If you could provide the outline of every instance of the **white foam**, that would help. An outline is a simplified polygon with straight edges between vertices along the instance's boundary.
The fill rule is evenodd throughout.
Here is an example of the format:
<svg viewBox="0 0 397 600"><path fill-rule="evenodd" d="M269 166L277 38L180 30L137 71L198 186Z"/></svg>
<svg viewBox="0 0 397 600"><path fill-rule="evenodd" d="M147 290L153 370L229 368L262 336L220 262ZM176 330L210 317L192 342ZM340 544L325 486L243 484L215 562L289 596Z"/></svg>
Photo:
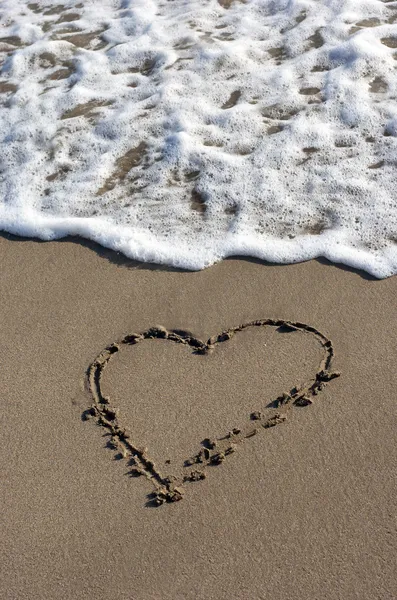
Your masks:
<svg viewBox="0 0 397 600"><path fill-rule="evenodd" d="M0 51L4 60L0 78L0 132L0 228L15 234L54 239L75 233L140 260L200 269L231 255L249 255L276 262L295 262L321 256L385 277L397 273L397 77L397 3L378 0L260 0L236 1L226 8L227 0L61 0L64 7L57 15L53 0L3 0Z"/></svg>

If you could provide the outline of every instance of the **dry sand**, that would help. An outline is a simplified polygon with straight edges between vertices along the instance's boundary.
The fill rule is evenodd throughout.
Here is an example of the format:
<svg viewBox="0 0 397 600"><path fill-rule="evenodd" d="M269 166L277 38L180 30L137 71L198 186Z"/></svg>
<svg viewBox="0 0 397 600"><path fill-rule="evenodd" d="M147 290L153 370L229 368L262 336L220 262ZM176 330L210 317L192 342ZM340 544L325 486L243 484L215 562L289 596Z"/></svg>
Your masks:
<svg viewBox="0 0 397 600"><path fill-rule="evenodd" d="M0 593L1 599L224 600L257 599L392 600L397 597L396 549L397 463L396 391L397 381L397 278L380 281L320 261L288 266L270 266L247 260L229 260L197 274L139 265L91 244L71 240L49 243L6 238L0 238L1 332L0 384L2 408L1 453L2 478L1 497L2 517ZM91 402L85 383L85 370L104 347L128 333L141 332L157 324L191 331L202 340L238 324L267 317L310 323L331 339L337 353L333 365L343 376L330 382L309 407L291 409L285 422L243 441L221 465L206 467L206 480L185 484L184 500L154 508L145 505L154 487L146 477L131 478L127 460L115 460L116 451L108 448L105 428L80 418ZM321 350L315 340L298 332L280 333L268 328L249 329L220 345L209 356L192 355L190 347L158 339L127 347L111 359L102 378L103 389L120 408L119 421L129 427L134 443L143 445L163 474L183 472L182 461L198 451L204 437L220 437L234 427L250 426L249 413L263 408L278 394L312 376L320 365Z"/></svg>

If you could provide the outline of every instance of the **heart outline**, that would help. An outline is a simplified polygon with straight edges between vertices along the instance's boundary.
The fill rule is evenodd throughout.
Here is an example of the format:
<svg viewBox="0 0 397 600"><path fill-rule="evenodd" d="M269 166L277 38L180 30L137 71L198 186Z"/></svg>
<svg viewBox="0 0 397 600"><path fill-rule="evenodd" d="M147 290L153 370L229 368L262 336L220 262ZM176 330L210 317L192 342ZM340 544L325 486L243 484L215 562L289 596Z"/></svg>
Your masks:
<svg viewBox="0 0 397 600"><path fill-rule="evenodd" d="M314 327L301 322L295 322L282 319L262 319L248 322L226 330L204 342L188 333L180 330L169 330L161 326L152 327L141 333L128 334L104 348L89 366L86 372L86 382L88 391L93 401L90 407L81 415L84 420L94 417L98 425L102 426L111 437L108 446L119 451L122 457L129 458L130 476L145 475L153 484L154 492L149 495L148 505L158 506L166 502L175 502L181 500L183 496L182 483L198 481L206 477L205 469L209 465L220 465L243 441L259 432L277 425L286 420L288 410L296 406L306 406L312 403L312 397L321 392L325 384L335 378L341 376L339 372L329 370L335 354L331 340ZM130 432L118 424L117 409L112 407L110 399L101 392L101 378L113 355L119 352L125 346L130 346L149 339L164 339L189 346L194 354L206 354L214 350L217 344L227 341L237 333L250 327L267 327L274 327L287 331L297 331L313 335L324 350L324 354L314 378L311 378L299 386L294 386L288 393L284 393L266 405L266 408L281 408L283 412L279 412L267 418L258 411L250 414L249 427L246 423L214 441L206 439L204 446L197 455L185 461L184 467L193 467L186 473L181 481L176 477L163 476L148 455L146 448L139 448L132 441ZM252 423L253 419L255 423L254 429Z"/></svg>

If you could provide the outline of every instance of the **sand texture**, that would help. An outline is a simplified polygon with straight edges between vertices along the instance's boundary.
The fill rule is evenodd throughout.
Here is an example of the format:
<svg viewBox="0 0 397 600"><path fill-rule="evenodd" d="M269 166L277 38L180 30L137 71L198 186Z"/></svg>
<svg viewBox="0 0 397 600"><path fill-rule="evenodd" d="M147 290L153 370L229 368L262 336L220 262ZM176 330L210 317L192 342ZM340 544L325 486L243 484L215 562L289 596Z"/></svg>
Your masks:
<svg viewBox="0 0 397 600"><path fill-rule="evenodd" d="M242 259L228 260L209 269L193 273L134 263L112 252L74 240L47 243L0 237L1 412L2 526L0 597L5 599L222 600L258 599L391 600L397 598L396 554L397 440L396 415L397 358L396 277L381 281L320 261L288 266L272 266Z"/></svg>

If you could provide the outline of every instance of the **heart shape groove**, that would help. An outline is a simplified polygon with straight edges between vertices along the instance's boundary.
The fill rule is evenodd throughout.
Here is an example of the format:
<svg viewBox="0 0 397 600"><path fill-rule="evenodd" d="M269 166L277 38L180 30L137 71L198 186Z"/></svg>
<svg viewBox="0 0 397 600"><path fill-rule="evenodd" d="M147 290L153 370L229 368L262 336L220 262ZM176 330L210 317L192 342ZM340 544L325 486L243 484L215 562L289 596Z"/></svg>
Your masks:
<svg viewBox="0 0 397 600"><path fill-rule="evenodd" d="M104 348L87 369L87 386L92 399L92 404L83 414L83 419L95 418L97 424L104 428L110 438L107 445L118 453L119 457L128 458L131 476L145 475L152 483L154 491L149 497L148 505L158 506L166 502L174 502L183 499L183 483L199 481L206 477L206 466L211 465L219 465L231 455L242 442L260 432L280 424L286 420L288 411L293 407L310 405L326 383L339 376L339 372L331 371L331 363L334 356L334 350L331 340L314 327L300 322L293 322L281 319L263 319L249 322L226 330L204 342L181 330L169 330L160 326L153 327L142 333L132 333ZM213 352L218 344L226 342L239 332L251 327L272 327L285 332L299 331L304 334L314 336L323 351L323 356L314 377L282 394L267 404L266 408L279 409L273 416L265 416L259 410L251 413L247 422L218 438L204 440L198 453L184 462L185 472L182 478L171 476L164 476L148 455L146 448L139 448L134 442L129 431L118 422L118 410L112 405L110 397L103 394L101 387L101 380L104 370L113 356L127 346L131 346L146 340L161 339L188 346L194 354L201 355Z"/></svg>

